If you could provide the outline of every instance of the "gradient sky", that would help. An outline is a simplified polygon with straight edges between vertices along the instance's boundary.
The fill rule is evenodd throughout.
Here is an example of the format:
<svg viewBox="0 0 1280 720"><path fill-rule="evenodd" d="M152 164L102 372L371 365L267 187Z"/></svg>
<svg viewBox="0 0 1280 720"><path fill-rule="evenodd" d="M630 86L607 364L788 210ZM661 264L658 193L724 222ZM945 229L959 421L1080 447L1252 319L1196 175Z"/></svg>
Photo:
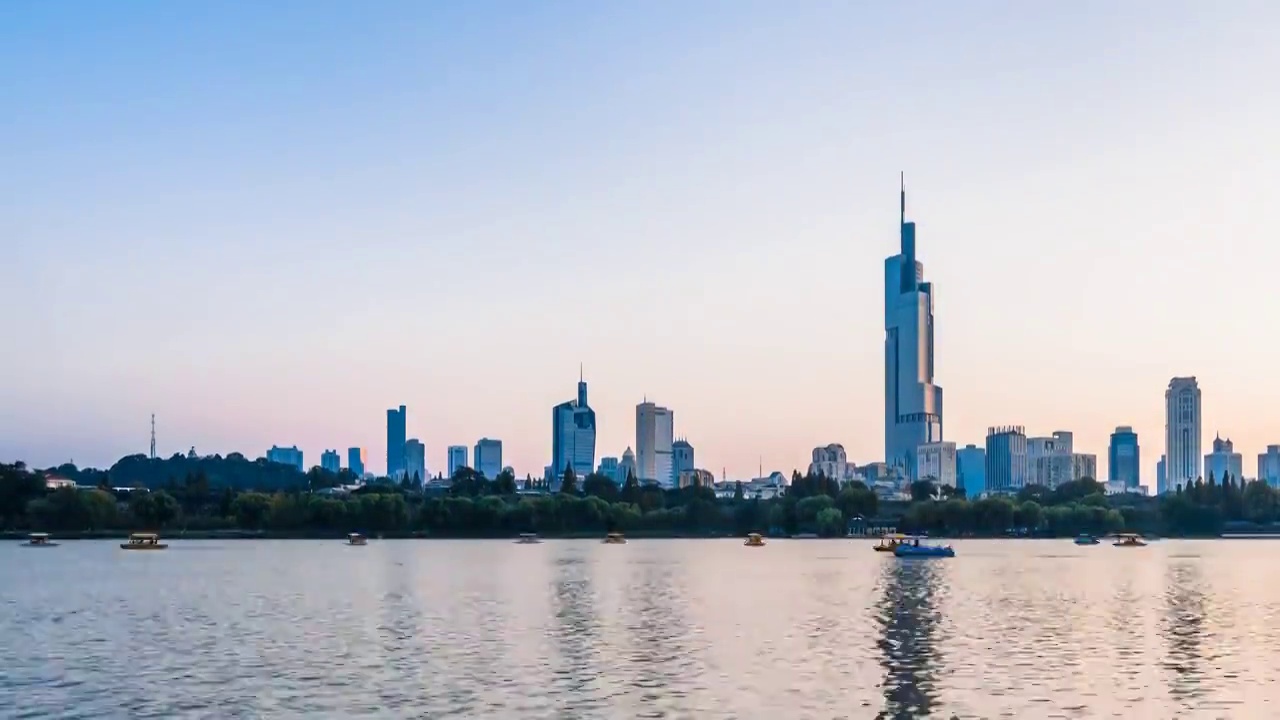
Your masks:
<svg viewBox="0 0 1280 720"><path fill-rule="evenodd" d="M1032 435L1069 429L1105 476L1107 435L1122 423L1139 432L1145 483L1163 447L1163 392L1171 375L1197 375L1203 391L1205 450L1216 429L1233 438L1251 476L1264 444L1280 442L1275 326L1280 299L1279 3L1258 1L780 3L769 0L614 2L59 2L11 0L0 4L0 331L0 459L102 466L147 448L149 413L157 414L159 450L262 454L271 444L299 444L311 466L325 447L365 446L373 470L385 468L385 408L407 404L409 434L426 442L430 471L442 469L446 446L496 436L519 474L538 474L550 458L551 406L572 396L582 361L600 424L597 455L617 455L634 442L634 407L644 396L674 409L676 430L696 446L698 465L739 477L806 466L812 446L840 441L859 464L883 456L883 258L897 251L898 171L906 171L909 217L917 221L919 256L937 290L937 380L945 389L945 438L981 444L988 424L1023 424Z"/></svg>

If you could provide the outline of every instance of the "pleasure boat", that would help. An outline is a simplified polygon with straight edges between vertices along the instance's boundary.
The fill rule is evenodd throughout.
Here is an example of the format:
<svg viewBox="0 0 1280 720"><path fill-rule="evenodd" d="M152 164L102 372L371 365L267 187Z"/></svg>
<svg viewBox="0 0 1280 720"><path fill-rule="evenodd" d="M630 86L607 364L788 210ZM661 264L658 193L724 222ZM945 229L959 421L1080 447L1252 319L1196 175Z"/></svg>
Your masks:
<svg viewBox="0 0 1280 720"><path fill-rule="evenodd" d="M1116 534L1118 539L1113 545L1116 547L1145 547L1147 544L1139 535L1131 533Z"/></svg>
<svg viewBox="0 0 1280 720"><path fill-rule="evenodd" d="M897 546L909 540L908 536L900 534L887 534L881 537L880 543L874 546L873 549L878 552L893 552Z"/></svg>
<svg viewBox="0 0 1280 720"><path fill-rule="evenodd" d="M955 557L955 552L951 546L931 545L921 545L918 537L909 542L904 541L898 544L893 550L895 557Z"/></svg>
<svg viewBox="0 0 1280 720"><path fill-rule="evenodd" d="M626 544L627 540L622 533L612 532L607 534L603 541L604 544Z"/></svg>
<svg viewBox="0 0 1280 720"><path fill-rule="evenodd" d="M1101 543L1097 538L1089 534L1079 534L1074 540L1074 544L1079 545L1097 545Z"/></svg>
<svg viewBox="0 0 1280 720"><path fill-rule="evenodd" d="M135 533L130 535L128 542L120 545L121 548L127 550L162 550L168 548L167 544L160 542L159 535L152 533Z"/></svg>
<svg viewBox="0 0 1280 720"><path fill-rule="evenodd" d="M751 533L747 535L744 545L748 547L762 547L766 544L762 536L757 533Z"/></svg>
<svg viewBox="0 0 1280 720"><path fill-rule="evenodd" d="M41 548L56 547L60 544L51 541L47 533L31 533L27 542L22 545L25 547L34 547Z"/></svg>
<svg viewBox="0 0 1280 720"><path fill-rule="evenodd" d="M537 544L542 542L540 538L534 533L522 533L516 541L516 544Z"/></svg>
<svg viewBox="0 0 1280 720"><path fill-rule="evenodd" d="M348 533L346 544L353 546L366 546L368 541L366 537L358 533Z"/></svg>

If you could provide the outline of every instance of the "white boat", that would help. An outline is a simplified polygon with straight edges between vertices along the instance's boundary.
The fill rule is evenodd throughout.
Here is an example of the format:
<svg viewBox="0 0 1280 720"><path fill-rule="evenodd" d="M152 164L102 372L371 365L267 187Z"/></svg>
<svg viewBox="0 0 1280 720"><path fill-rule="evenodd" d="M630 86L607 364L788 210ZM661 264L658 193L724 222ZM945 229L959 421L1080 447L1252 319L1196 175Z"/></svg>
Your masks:
<svg viewBox="0 0 1280 720"><path fill-rule="evenodd" d="M540 538L534 533L522 533L516 541L516 544L537 544L542 542Z"/></svg>
<svg viewBox="0 0 1280 720"><path fill-rule="evenodd" d="M31 533L27 542L22 545L25 547L32 547L41 548L56 547L60 544L51 541L47 533Z"/></svg>
<svg viewBox="0 0 1280 720"><path fill-rule="evenodd" d="M357 533L349 533L347 539L347 544L354 546L362 546L367 545L367 538L361 534Z"/></svg>

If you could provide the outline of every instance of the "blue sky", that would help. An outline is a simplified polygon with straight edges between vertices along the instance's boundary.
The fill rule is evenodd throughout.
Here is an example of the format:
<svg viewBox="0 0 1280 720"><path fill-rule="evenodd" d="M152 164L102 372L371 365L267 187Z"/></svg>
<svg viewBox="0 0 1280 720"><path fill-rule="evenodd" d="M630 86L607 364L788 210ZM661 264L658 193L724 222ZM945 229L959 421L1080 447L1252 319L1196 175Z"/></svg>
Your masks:
<svg viewBox="0 0 1280 720"><path fill-rule="evenodd" d="M149 413L157 413L159 450L260 454L271 444L299 444L314 464L325 447L365 446L375 470L385 463L385 408L408 404L408 433L426 442L430 470L442 468L445 446L499 436L516 471L537 473L550 458L550 406L571 396L582 361L600 421L599 456L634 445L634 406L644 395L675 410L676 431L696 445L699 464L734 477L806 465L812 446L841 441L859 463L883 454L882 258L896 251L897 173L906 171L909 216L919 223L919 255L937 291L937 381L946 389L946 439L980 444L988 424L1025 424L1034 435L1069 429L1104 470L1107 434L1123 423L1139 431L1146 482L1163 445L1163 391L1171 375L1198 375L1204 394L1206 444L1216 429L1235 439L1250 474L1264 444L1280 442L1273 334L1280 225L1274 197L1280 186L1278 6L1265 2L1016 3L496 2L55 3L18 0L0 4L0 225L5 275L0 294L10 351L0 355L0 459L107 465L123 454L146 451Z"/></svg>

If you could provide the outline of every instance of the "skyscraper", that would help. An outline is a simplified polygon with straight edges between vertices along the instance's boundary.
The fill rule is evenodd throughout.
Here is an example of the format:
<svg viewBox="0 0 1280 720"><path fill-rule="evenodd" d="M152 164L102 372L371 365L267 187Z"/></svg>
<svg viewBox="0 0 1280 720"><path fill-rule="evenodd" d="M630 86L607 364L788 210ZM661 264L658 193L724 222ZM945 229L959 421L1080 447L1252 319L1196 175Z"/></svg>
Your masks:
<svg viewBox="0 0 1280 720"><path fill-rule="evenodd" d="M1167 463L1166 456L1162 455L1156 465L1156 474L1157 494L1163 494L1168 491L1167 480Z"/></svg>
<svg viewBox="0 0 1280 720"><path fill-rule="evenodd" d="M424 483L426 478L425 447L423 443L415 438L405 441L405 461L404 478L419 484Z"/></svg>
<svg viewBox="0 0 1280 720"><path fill-rule="evenodd" d="M340 471L341 457L337 451L327 449L322 452L320 467L326 471L336 473Z"/></svg>
<svg viewBox="0 0 1280 720"><path fill-rule="evenodd" d="M672 452L673 440L673 412L666 408L658 406L646 400L636 407L636 430L637 436L636 447L637 479L643 482L655 482L670 488L675 480Z"/></svg>
<svg viewBox="0 0 1280 720"><path fill-rule="evenodd" d="M1201 393L1195 377L1172 377L1166 393L1166 490L1174 491L1201 477Z"/></svg>
<svg viewBox="0 0 1280 720"><path fill-rule="evenodd" d="M1241 483L1243 471L1243 459L1241 454L1234 451L1233 443L1229 438L1225 440L1216 435L1212 445L1213 451L1204 457L1204 469L1206 481L1211 475L1219 485L1225 481L1226 476L1230 476L1237 485Z"/></svg>
<svg viewBox="0 0 1280 720"><path fill-rule="evenodd" d="M502 468L502 444L500 440L482 438L475 445L473 455L474 469L486 478L490 480L496 479Z"/></svg>
<svg viewBox="0 0 1280 720"><path fill-rule="evenodd" d="M397 409L387 409L387 440L386 473L387 477L399 479L403 474L406 466L405 459L406 427L406 408L403 404Z"/></svg>
<svg viewBox="0 0 1280 720"><path fill-rule="evenodd" d="M467 457L468 451L467 446L448 446L447 453L448 478L452 478L459 468L466 467L468 463Z"/></svg>
<svg viewBox="0 0 1280 720"><path fill-rule="evenodd" d="M587 400L587 386L580 372L576 399L556 405L553 409L552 465L556 476L561 476L566 468L571 466L576 476L582 478L595 470L596 417Z"/></svg>
<svg viewBox="0 0 1280 720"><path fill-rule="evenodd" d="M956 451L957 469L957 482L969 499L976 499L987 491L986 484L986 452L985 448L970 444Z"/></svg>
<svg viewBox="0 0 1280 720"><path fill-rule="evenodd" d="M1119 426L1111 435L1108 456L1109 463L1108 470L1108 481L1114 483L1121 483L1125 489L1136 489L1140 483L1140 450L1138 442L1138 437L1130 426Z"/></svg>
<svg viewBox="0 0 1280 720"><path fill-rule="evenodd" d="M1273 488L1280 487L1280 445L1268 445L1265 453L1258 454L1257 480L1265 483Z"/></svg>
<svg viewBox="0 0 1280 720"><path fill-rule="evenodd" d="M365 453L363 448L353 447L348 449L348 467L351 472L356 478L362 478L366 471L365 462Z"/></svg>
<svg viewBox="0 0 1280 720"><path fill-rule="evenodd" d="M900 195L900 253L885 259L885 460L888 465L898 467L906 477L915 477L916 449L919 445L941 441L943 437L943 389L934 384L934 326L932 285L924 280L923 264L916 260L915 223L905 221L905 184Z"/></svg>
<svg viewBox="0 0 1280 720"><path fill-rule="evenodd" d="M305 471L304 464L303 453L295 446L286 448L273 445L266 453L266 460L269 462L294 466L300 472Z"/></svg>

